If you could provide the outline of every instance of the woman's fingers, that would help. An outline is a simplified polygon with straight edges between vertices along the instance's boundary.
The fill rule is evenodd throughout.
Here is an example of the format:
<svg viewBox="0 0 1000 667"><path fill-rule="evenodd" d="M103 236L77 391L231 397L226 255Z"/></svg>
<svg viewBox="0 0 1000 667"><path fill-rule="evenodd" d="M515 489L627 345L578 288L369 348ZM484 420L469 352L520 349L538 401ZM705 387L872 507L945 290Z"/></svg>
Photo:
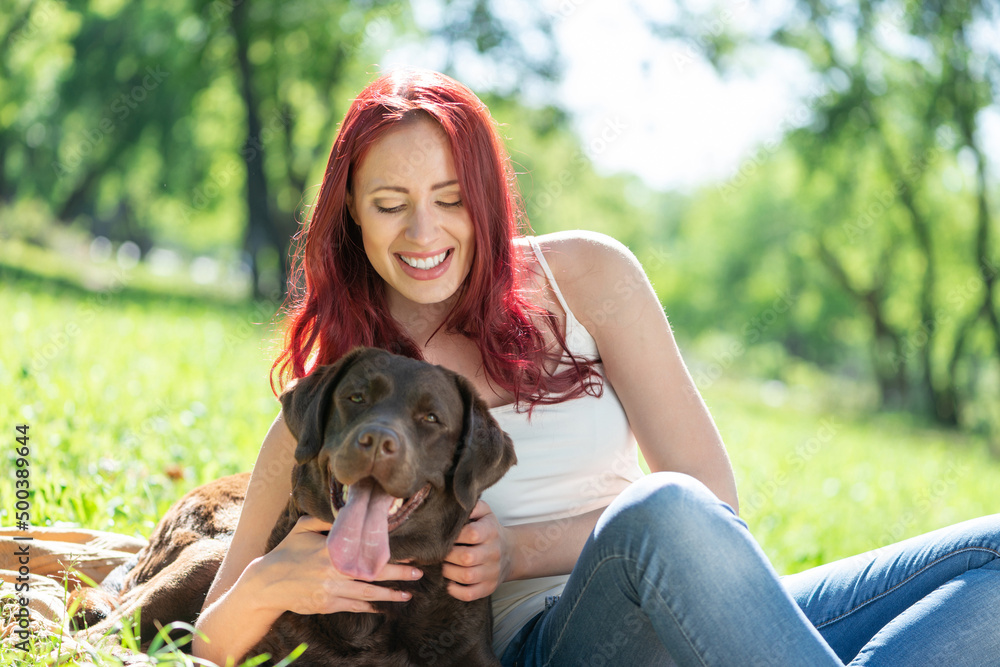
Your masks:
<svg viewBox="0 0 1000 667"><path fill-rule="evenodd" d="M491 513L491 509L487 503L480 499L477 502L470 514L470 520L474 521L486 515Z"/></svg>
<svg viewBox="0 0 1000 667"><path fill-rule="evenodd" d="M442 567L442 575L449 580L464 585L474 585L484 582L487 578L487 569L483 566L472 566L470 567L445 564Z"/></svg>
<svg viewBox="0 0 1000 667"><path fill-rule="evenodd" d="M402 602L408 599L401 592L372 585L369 587L352 585L362 583L339 580L329 580L315 587L308 600L300 602L304 610L296 613L313 614L337 613L345 611L359 613L377 613L372 602Z"/></svg>
<svg viewBox="0 0 1000 667"><path fill-rule="evenodd" d="M342 593L344 596L354 600L366 602L383 601L404 601L408 600L412 597L410 593L375 584L369 582L355 581L345 582Z"/></svg>
<svg viewBox="0 0 1000 667"><path fill-rule="evenodd" d="M460 545L454 547L447 555L443 564L446 568L450 564L455 566L464 567L472 567L482 562L481 553L482 549L474 546L466 546Z"/></svg>
<svg viewBox="0 0 1000 667"><path fill-rule="evenodd" d="M490 587L487 583L481 583L473 585L462 585L453 581L448 583L447 588L449 594L455 598L467 602L483 598L491 595L494 589Z"/></svg>
<svg viewBox="0 0 1000 667"><path fill-rule="evenodd" d="M489 596L496 590L500 582L498 562L488 560L489 550L481 546L473 547L454 547L442 567L442 575L450 581L447 586L449 594L459 600L470 601Z"/></svg>
<svg viewBox="0 0 1000 667"><path fill-rule="evenodd" d="M405 602L412 598L410 593L370 582L351 579L337 573L333 576L313 582L310 592L304 599L297 599L294 611L301 614L334 613L345 611L361 613L379 613L371 604L375 602ZM412 568L407 567L405 575L409 575ZM394 575L398 581L404 577Z"/></svg>
<svg viewBox="0 0 1000 667"><path fill-rule="evenodd" d="M269 570L278 574L273 576L273 593L287 609L301 614L332 613L347 611L362 613L376 613L373 602L404 602L410 599L410 594L393 588L392 584L378 585L368 581L356 580L338 571L331 562L326 546L326 538L321 534L330 529L331 523L307 515L299 518L290 532L275 549L266 556L270 560ZM379 572L373 581L412 581L421 578L424 572L411 564L389 563Z"/></svg>
<svg viewBox="0 0 1000 667"><path fill-rule="evenodd" d="M449 552L442 566L442 575L449 580L448 591L455 598L466 601L473 600L488 596L494 592L502 579L501 575L504 545L501 537L499 524L486 503L480 501L474 509L472 520L464 526L455 544Z"/></svg>
<svg viewBox="0 0 1000 667"><path fill-rule="evenodd" d="M411 565L388 563L376 576L374 581L398 581L415 580L421 578L423 574L422 570Z"/></svg>

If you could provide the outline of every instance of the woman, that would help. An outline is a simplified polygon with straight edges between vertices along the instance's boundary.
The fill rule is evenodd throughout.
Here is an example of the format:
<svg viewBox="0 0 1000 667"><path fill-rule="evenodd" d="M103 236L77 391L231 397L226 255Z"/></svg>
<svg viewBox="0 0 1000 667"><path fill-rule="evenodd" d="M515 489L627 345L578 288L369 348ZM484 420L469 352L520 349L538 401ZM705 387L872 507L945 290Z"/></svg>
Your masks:
<svg viewBox="0 0 1000 667"><path fill-rule="evenodd" d="M362 92L349 109L333 148L300 258L305 290L293 300L286 346L275 365L281 379L298 378L359 344L383 347L449 367L473 381L517 446L519 463L477 506L444 566L452 595L464 601L494 595L495 647L506 665L661 665L739 665L942 664L1000 664L996 609L1000 607L1000 522L993 516L870 554L780 581L738 515L734 476L720 436L686 369L656 296L636 259L621 245L601 235L570 233L532 239L518 236L520 213L508 159L486 109L469 90L441 74L409 71L382 76ZM212 641L195 641L195 654L221 663L244 655L281 613L373 612L373 600L405 603L406 594L346 577L332 567L321 532L329 525L305 516L279 547L264 555L265 539L288 494L294 443L279 414L262 444L236 535L197 625ZM374 579L382 581L417 579L421 572L405 564L389 563ZM643 477L636 461L636 442L653 474Z"/></svg>

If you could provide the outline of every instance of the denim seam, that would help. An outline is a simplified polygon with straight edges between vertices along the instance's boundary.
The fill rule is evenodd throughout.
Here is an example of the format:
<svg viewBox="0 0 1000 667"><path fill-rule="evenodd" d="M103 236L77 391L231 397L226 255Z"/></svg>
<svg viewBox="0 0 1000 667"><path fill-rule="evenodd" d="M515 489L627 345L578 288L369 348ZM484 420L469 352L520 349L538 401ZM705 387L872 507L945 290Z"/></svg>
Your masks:
<svg viewBox="0 0 1000 667"><path fill-rule="evenodd" d="M581 591L577 596L571 607L567 616L567 621L553 642L549 660L544 663L543 667L551 666L551 655L555 654L558 647L569 624L569 619L576 611L579 601L588 589L594 579L594 574L602 567L611 561L618 560L624 561L634 565L639 564L636 560L623 556L616 555L603 558L594 567ZM674 621L685 640L703 665L707 666L691 639L684 630L683 626L670 607L660 595L659 591L653 585L652 589L661 604ZM647 580L644 575L643 581ZM639 608L641 609L641 602Z"/></svg>
<svg viewBox="0 0 1000 667"><path fill-rule="evenodd" d="M594 579L594 574L603 566L610 561L624 558L620 556L610 556L599 561L594 567L581 591L576 597L571 606L567 618L567 622L563 626L558 635L553 642L550 652L550 658L544 663L543 667L547 667L551 664L551 655L555 653L562 640L564 634L569 623L569 619L576 611L579 601L589 588Z"/></svg>
<svg viewBox="0 0 1000 667"><path fill-rule="evenodd" d="M669 605L662 597L658 589L654 586L652 590L667 613L669 614L676 625L680 633L684 638L693 653L698 659L701 665L708 667L708 665L690 637L686 632L681 622L673 612ZM669 649L666 650L669 654Z"/></svg>
<svg viewBox="0 0 1000 667"><path fill-rule="evenodd" d="M843 613L818 625L814 626L819 629L838 621L854 613L864 607L891 593L924 572L945 560L968 551L981 551L992 553L995 557L1000 558L1000 552L987 547L964 547L941 556L890 588Z"/></svg>

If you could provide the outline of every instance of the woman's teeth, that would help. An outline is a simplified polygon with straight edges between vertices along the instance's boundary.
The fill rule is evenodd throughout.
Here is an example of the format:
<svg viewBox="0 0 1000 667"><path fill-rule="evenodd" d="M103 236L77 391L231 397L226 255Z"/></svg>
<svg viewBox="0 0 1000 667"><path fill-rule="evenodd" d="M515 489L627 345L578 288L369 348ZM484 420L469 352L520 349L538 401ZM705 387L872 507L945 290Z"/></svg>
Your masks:
<svg viewBox="0 0 1000 667"><path fill-rule="evenodd" d="M431 269L439 265L447 256L449 251L446 250L435 256L424 259L425 258L413 258L400 254L399 256L405 263L414 268L425 270Z"/></svg>

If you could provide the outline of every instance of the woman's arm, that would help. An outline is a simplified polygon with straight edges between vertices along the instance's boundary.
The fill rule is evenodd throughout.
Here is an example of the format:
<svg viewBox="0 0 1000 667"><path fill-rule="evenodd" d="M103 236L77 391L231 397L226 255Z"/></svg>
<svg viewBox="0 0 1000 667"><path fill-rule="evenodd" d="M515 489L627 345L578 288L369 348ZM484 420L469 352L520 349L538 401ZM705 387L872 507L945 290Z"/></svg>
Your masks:
<svg viewBox="0 0 1000 667"><path fill-rule="evenodd" d="M258 603L263 602L260 577L246 570L252 561L264 555L270 530L285 507L290 493L290 481L295 441L279 413L266 435L254 466L237 529L225 558L209 591L196 627L210 639L208 643L196 637L193 644L193 654L223 665L228 655L237 659L258 642L281 612L259 608Z"/></svg>
<svg viewBox="0 0 1000 667"><path fill-rule="evenodd" d="M449 580L448 591L454 597L467 602L491 595L499 584L506 581L566 574L571 571L603 510L599 509L562 519L502 527L485 501L479 501L472 512L469 523L463 528L443 566L442 573Z"/></svg>
<svg viewBox="0 0 1000 667"><path fill-rule="evenodd" d="M272 551L265 554L267 540L274 524L287 505L291 489L291 471L294 461L295 441L279 413L264 440L250 480L246 498L232 543L209 592L196 626L209 640L194 638L193 655L223 665L230 656L237 661L262 639L274 621L286 610L302 614L327 613L346 611L375 613L371 601L405 601L409 594L346 577L337 571L330 561L323 533L330 525L312 517L303 516L286 538ZM410 566L389 563L375 580L413 580L423 575L419 570Z"/></svg>
<svg viewBox="0 0 1000 667"><path fill-rule="evenodd" d="M684 472L700 480L720 498L738 511L738 497L732 468L719 432L684 363L661 305L639 262L627 247L605 235L585 232L574 232L548 235L538 240L570 309L595 339L607 377L621 401L640 449L651 470Z"/></svg>
<svg viewBox="0 0 1000 667"><path fill-rule="evenodd" d="M678 471L698 479L738 512L738 498L731 464L719 433L683 361L658 298L635 256L623 245L604 235L580 231L540 236L539 243L569 308L595 339L607 377L621 401L644 458L652 471ZM443 575L455 582L448 587L452 595L465 601L490 595L503 581L570 573L603 509L570 518L503 528L485 503L480 502L447 558ZM560 539L550 540L554 529ZM541 541L547 548L536 548Z"/></svg>

